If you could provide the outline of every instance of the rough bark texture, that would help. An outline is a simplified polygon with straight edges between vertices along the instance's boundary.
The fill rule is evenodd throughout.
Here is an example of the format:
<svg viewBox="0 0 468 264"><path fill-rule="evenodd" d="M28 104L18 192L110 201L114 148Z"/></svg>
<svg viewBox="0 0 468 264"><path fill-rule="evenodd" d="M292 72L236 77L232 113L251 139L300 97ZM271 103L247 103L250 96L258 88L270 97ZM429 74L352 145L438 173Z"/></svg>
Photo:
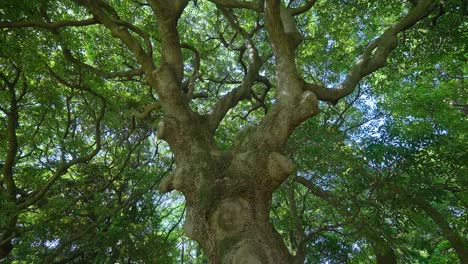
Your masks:
<svg viewBox="0 0 468 264"><path fill-rule="evenodd" d="M203 133L199 133L200 145L194 143L189 149L180 147L185 140L193 139L194 135L184 139L184 135L179 133L169 133L165 138L175 149L177 166L168 180L173 188L185 194L187 209L184 229L187 236L200 242L211 263L292 263L292 258L280 237L269 222L269 211L272 192L294 169L292 162L286 156L274 151L260 151L252 149L221 151L211 143L205 144Z"/></svg>
<svg viewBox="0 0 468 264"><path fill-rule="evenodd" d="M188 173L196 172L194 187L189 190L180 189L186 195L187 213L184 229L187 236L200 242L212 263L291 263L291 257L281 238L269 222L269 211L272 190L277 183L276 175L272 177L265 168L267 166L257 167L257 161L264 164L268 162L262 153L245 152L241 153L224 153L215 151L211 156L213 162L209 170L209 177L204 171L192 170L184 170ZM191 178L191 175L184 175Z"/></svg>

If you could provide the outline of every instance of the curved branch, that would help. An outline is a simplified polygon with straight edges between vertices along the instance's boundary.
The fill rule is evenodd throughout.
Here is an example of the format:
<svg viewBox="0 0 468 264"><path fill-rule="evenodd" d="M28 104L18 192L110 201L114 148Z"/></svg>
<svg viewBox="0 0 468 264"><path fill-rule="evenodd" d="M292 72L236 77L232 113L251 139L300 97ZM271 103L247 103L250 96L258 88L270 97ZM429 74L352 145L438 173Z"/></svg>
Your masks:
<svg viewBox="0 0 468 264"><path fill-rule="evenodd" d="M135 117L139 119L146 119L153 111L161 109L161 105L159 101L146 105L141 113L136 111L132 112Z"/></svg>
<svg viewBox="0 0 468 264"><path fill-rule="evenodd" d="M95 137L94 148L91 152L87 154L73 159L61 165L57 169L40 190L36 192L23 202L17 205L18 209L24 209L36 203L45 196L54 183L62 176L73 166L77 164L84 163L89 161L97 155L101 149L101 123L104 117L106 110L107 103L104 97L86 86L79 85L75 85L68 82L60 77L54 72L49 68L49 70L53 76L57 79L57 81L66 86L85 91L98 98L101 102L101 108L99 114L96 119L95 126Z"/></svg>
<svg viewBox="0 0 468 264"><path fill-rule="evenodd" d="M120 78L131 78L136 76L140 76L144 74L144 70L142 68L138 69L133 69L126 71L106 72L99 69L83 62L72 56L70 49L64 48L62 50L65 58L71 62L83 68L88 70L93 73L97 75L107 79Z"/></svg>
<svg viewBox="0 0 468 264"><path fill-rule="evenodd" d="M186 43L182 43L180 47L190 50L193 54L194 56L194 60L193 71L189 79L186 83L183 84L183 90L185 89L187 92L187 96L189 99L193 99L194 93L194 84L196 80L200 75L199 73L200 67L200 62L201 58L200 53L195 47Z"/></svg>
<svg viewBox="0 0 468 264"><path fill-rule="evenodd" d="M338 198L334 195L328 191L326 191L320 188L305 178L300 176L297 176L293 179L297 182L301 184L309 190L314 195L326 201L331 205L334 207L339 207L342 205L341 204Z"/></svg>
<svg viewBox="0 0 468 264"><path fill-rule="evenodd" d="M416 194L412 194L406 190L401 189L396 185L389 182L388 185L391 189L393 191L399 194L423 211L434 221L441 231L441 232L446 238L450 243L455 250L456 254L459 256L461 263L465 263L468 258L468 250L465 245L467 241L455 231L443 214L429 202L420 196Z"/></svg>
<svg viewBox="0 0 468 264"><path fill-rule="evenodd" d="M258 72L262 63L259 56L258 51L252 39L250 34L245 31L239 24L232 12L223 7L217 6L234 29L246 40L245 48L248 52L249 64L247 68L247 71L240 85L218 100L214 108L210 114L209 123L209 127L210 131L214 132L229 110L236 106L239 101L247 99L251 97L251 93L252 87L258 75Z"/></svg>
<svg viewBox="0 0 468 264"><path fill-rule="evenodd" d="M87 26L99 23L97 19L93 17L85 20L62 20L54 22L27 21L16 21L12 22L4 21L0 21L0 28L24 28L28 27L41 28L51 30L56 30L63 27L68 27L72 26L76 27Z"/></svg>
<svg viewBox="0 0 468 264"><path fill-rule="evenodd" d="M63 27L76 27L93 25L100 23L95 17L84 20L62 20L54 22L28 21L22 21L8 22L4 21L0 22L0 28L23 28L30 27L47 29L55 33L61 38L58 30ZM69 49L63 49L64 57L68 60L102 77L107 79L123 77L128 78L141 75L144 73L142 69L133 69L129 71L121 71L108 73L80 61L73 57ZM152 46L148 36L144 31L127 22L119 21L118 24L125 26L138 34L142 37L147 45L148 53L152 54ZM105 5L107 11L111 6Z"/></svg>
<svg viewBox="0 0 468 264"><path fill-rule="evenodd" d="M357 62L351 69L343 83L334 88L330 89L316 84L308 83L305 85L305 89L315 93L319 100L335 103L342 98L352 93L359 81L360 81L366 76L385 66L388 57L391 51L397 47L397 34L413 26L418 22L426 17L434 10L436 1L432 0L420 0L416 6L406 15L401 18L397 23L387 28L381 36L370 42Z"/></svg>
<svg viewBox="0 0 468 264"><path fill-rule="evenodd" d="M308 0L305 4L299 7L295 8L288 8L288 12L292 15L294 16L297 15L307 12L309 10L314 6L317 1L318 0Z"/></svg>
<svg viewBox="0 0 468 264"><path fill-rule="evenodd" d="M325 225L320 227L306 235L300 243L298 248L300 250L304 250L307 243L318 235L322 232L326 231L330 231L349 224L353 223L357 218L359 214L361 208L357 208L356 212L352 213L345 209L342 203L337 196L328 191L322 189L311 181L305 178L300 176L296 176L293 181L300 183L305 187L314 195L320 198L328 203L333 207L338 209L344 213L347 218L344 222L330 225Z"/></svg>
<svg viewBox="0 0 468 264"><path fill-rule="evenodd" d="M118 25L123 26L129 29L137 34L142 38L146 45L147 53L150 55L148 56L153 56L153 47L149 36L145 31L138 27L128 22L120 20L117 20L115 21Z"/></svg>
<svg viewBox="0 0 468 264"><path fill-rule="evenodd" d="M229 0L228 0L208 0L211 2L217 5L221 6L225 8L239 8L246 9L260 13L263 12L263 6L261 6L258 2L262 3L263 1L252 2L252 1Z"/></svg>
<svg viewBox="0 0 468 264"><path fill-rule="evenodd" d="M141 46L137 40L128 30L129 29L133 31L136 28L129 26L129 23L124 22L120 20L116 20L115 10L110 11L111 7L105 4L100 0L73 0L78 4L86 7L94 16L98 21L111 31L112 35L120 39L129 49L134 55L138 61L141 65L147 75L150 76L155 67L151 55L147 52L151 52L151 50L145 51ZM110 17L107 13L112 13L114 17ZM103 10L103 5L105 7Z"/></svg>

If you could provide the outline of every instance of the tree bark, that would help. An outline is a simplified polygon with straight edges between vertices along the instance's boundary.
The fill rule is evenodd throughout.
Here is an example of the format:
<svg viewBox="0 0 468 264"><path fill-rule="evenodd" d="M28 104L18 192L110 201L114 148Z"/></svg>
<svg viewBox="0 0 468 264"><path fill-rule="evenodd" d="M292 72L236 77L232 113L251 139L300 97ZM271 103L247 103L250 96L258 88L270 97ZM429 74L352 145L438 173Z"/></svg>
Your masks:
<svg viewBox="0 0 468 264"><path fill-rule="evenodd" d="M13 247L11 240L9 240L0 246L0 260L8 256L11 251L12 251Z"/></svg>
<svg viewBox="0 0 468 264"><path fill-rule="evenodd" d="M269 212L273 190L280 185L294 169L293 164L287 157L277 152L245 151L222 151L209 145L205 148L194 148L191 155L177 155L176 168L165 184L170 187L182 192L186 199L187 212L184 227L184 231L188 237L198 241L212 264L225 263L280 264L292 263L292 257L280 236L269 221Z"/></svg>
<svg viewBox="0 0 468 264"><path fill-rule="evenodd" d="M264 194L246 193L245 198L241 195L219 199L211 211L208 212L203 206L204 203L187 201L188 205L187 216L184 227L187 236L200 242L207 256L212 264L223 263L242 264L240 263L261 264L281 264L292 263L292 258L282 240L282 239L268 220L269 203ZM259 198L258 202L255 197Z"/></svg>
<svg viewBox="0 0 468 264"><path fill-rule="evenodd" d="M373 244L372 247L374 250L376 258L376 264L397 264L397 259L394 251L393 248L392 248L384 244L378 244L380 245ZM379 241L379 243L383 242L384 241ZM375 242L377 241L372 241Z"/></svg>
<svg viewBox="0 0 468 264"><path fill-rule="evenodd" d="M397 264L396 256L395 255L393 250L391 249L388 250L380 253L376 253L376 263L379 264Z"/></svg>
<svg viewBox="0 0 468 264"><path fill-rule="evenodd" d="M187 236L199 242L211 263L254 263L270 264L292 263L292 258L281 238L269 221L269 212L273 190L286 180L294 169L292 161L280 153L282 144L274 145L261 143L262 148L257 144L244 145L240 144L228 151L220 150L216 145L207 119L194 113L188 113L188 118L166 115L158 128L158 136L168 142L174 154L176 167L168 178L164 179L160 187L164 193L174 189L183 193L185 197L187 209L184 230ZM253 133L249 138L257 134Z"/></svg>

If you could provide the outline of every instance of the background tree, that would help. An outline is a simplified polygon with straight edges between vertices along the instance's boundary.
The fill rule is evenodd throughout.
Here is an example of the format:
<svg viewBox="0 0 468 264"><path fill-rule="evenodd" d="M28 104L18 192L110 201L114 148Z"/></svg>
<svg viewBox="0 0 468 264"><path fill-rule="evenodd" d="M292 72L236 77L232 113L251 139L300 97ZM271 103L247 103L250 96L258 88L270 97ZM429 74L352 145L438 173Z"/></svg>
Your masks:
<svg viewBox="0 0 468 264"><path fill-rule="evenodd" d="M380 263L394 263L398 260L437 261L466 260L466 244L462 217L465 213L464 150L464 107L465 103L462 31L466 7L462 1L441 2L428 0L374 3L366 1L247 1L225 0L196 1L191 5L188 0L114 1L3 1L1 5L1 96L3 156L1 194L0 253L9 260L59 262L183 262L191 258L212 263L243 263L364 262L373 259ZM160 196L175 189L183 194L186 207L176 206L177 216L168 217L166 196ZM184 216L184 233L200 246L179 237L180 216ZM414 242L415 237L437 238ZM427 215L414 224L414 216ZM386 64L390 66L365 79ZM450 244L456 252L444 252ZM415 254L425 249L428 256ZM178 241L180 252L172 247ZM437 225L442 235L432 230Z"/></svg>

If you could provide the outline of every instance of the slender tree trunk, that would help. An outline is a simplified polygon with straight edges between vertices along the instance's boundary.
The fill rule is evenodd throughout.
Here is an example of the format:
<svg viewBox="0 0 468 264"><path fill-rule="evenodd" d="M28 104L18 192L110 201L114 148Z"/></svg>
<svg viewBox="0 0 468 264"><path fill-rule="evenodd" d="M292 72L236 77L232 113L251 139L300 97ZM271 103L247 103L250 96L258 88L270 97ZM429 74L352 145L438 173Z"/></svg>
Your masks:
<svg viewBox="0 0 468 264"><path fill-rule="evenodd" d="M431 204L420 197L413 198L415 204L425 212L437 225L445 237L451 244L460 259L460 263L464 264L468 264L468 253L467 244L462 237L457 234L457 232L452 229L449 224L445 217L435 208Z"/></svg>
<svg viewBox="0 0 468 264"><path fill-rule="evenodd" d="M464 238L457 233L450 225L445 216L441 213L427 201L419 196L412 196L397 186L395 185L391 185L391 188L396 192L403 195L405 197L415 205L422 210L434 221L441 231L443 236L448 240L454 249L460 260L460 263L464 264L468 264L468 254L467 243Z"/></svg>
<svg viewBox="0 0 468 264"><path fill-rule="evenodd" d="M397 260L395 255L393 249L389 248L388 249L382 252L383 251L376 251L376 263L379 264L397 264Z"/></svg>
<svg viewBox="0 0 468 264"><path fill-rule="evenodd" d="M11 240L9 240L4 243L5 244L0 245L0 260L8 256L12 249L13 249L13 244L12 246Z"/></svg>
<svg viewBox="0 0 468 264"><path fill-rule="evenodd" d="M379 235L379 233L374 230L370 229L366 229L366 239L370 242L375 254L377 264L397 264L397 257L396 257L394 249L390 246L388 242Z"/></svg>

